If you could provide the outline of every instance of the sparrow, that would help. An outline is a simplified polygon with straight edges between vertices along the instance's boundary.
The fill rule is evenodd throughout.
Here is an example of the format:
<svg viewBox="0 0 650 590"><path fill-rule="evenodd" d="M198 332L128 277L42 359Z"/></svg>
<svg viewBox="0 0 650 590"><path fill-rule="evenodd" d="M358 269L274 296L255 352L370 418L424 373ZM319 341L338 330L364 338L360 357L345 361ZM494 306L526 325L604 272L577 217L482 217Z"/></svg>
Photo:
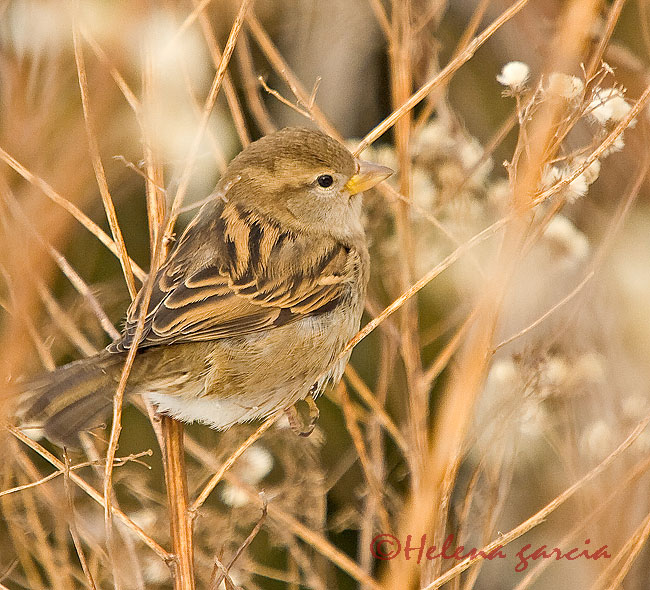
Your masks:
<svg viewBox="0 0 650 590"><path fill-rule="evenodd" d="M338 383L351 353L339 358L345 346L359 329L369 274L369 258L363 226L361 193L392 175L391 169L357 159L342 144L321 132L302 128L285 128L251 143L231 161L209 200L194 217L154 277L136 357L127 382L126 396L146 395L157 411L184 422L200 422L219 430L291 409L299 400L313 400L329 382ZM22 423L37 424L50 441L72 448L79 446L79 433L101 424L109 414L128 351L135 343L136 329L145 299L143 287L128 309L121 337L95 356L72 362L25 385L30 395Z"/></svg>

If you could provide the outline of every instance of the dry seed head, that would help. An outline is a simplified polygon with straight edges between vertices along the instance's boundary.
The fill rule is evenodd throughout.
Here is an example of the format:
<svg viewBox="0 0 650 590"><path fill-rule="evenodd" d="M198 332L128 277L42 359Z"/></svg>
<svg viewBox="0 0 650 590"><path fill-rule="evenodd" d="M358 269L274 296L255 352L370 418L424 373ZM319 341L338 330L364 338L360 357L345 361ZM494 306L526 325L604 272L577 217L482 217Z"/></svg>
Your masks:
<svg viewBox="0 0 650 590"><path fill-rule="evenodd" d="M541 188L544 190L550 189L554 185L562 180L562 173L558 167L554 165L546 165L542 173L541 180Z"/></svg>
<svg viewBox="0 0 650 590"><path fill-rule="evenodd" d="M597 88L589 105L589 115L603 126L610 122L617 123L626 117L632 107L625 101L624 94L619 88Z"/></svg>
<svg viewBox="0 0 650 590"><path fill-rule="evenodd" d="M589 185L584 174L581 174L569 182L562 192L562 194L570 204L578 199L586 195ZM567 177L573 176L570 171L564 171L563 174Z"/></svg>
<svg viewBox="0 0 650 590"><path fill-rule="evenodd" d="M603 420L597 420L586 428L581 438L581 442L580 447L595 458L601 458L607 455L611 450L613 442L613 435L612 430L608 424Z"/></svg>
<svg viewBox="0 0 650 590"><path fill-rule="evenodd" d="M254 486L260 481L272 470L274 461L270 452L265 448L259 444L255 444L244 452L235 465L233 469L241 478L244 482ZM220 493L222 501L227 505L233 507L240 507L248 503L249 499L246 492L228 482L224 482Z"/></svg>
<svg viewBox="0 0 650 590"><path fill-rule="evenodd" d="M621 151L625 147L623 132L617 136L613 143L603 152L602 157L606 157L614 153Z"/></svg>
<svg viewBox="0 0 650 590"><path fill-rule="evenodd" d="M561 215L556 215L550 222L544 232L544 238L547 244L553 251L558 260L568 265L573 265L582 262L587 256L590 250L588 241L585 235L577 229L569 219Z"/></svg>
<svg viewBox="0 0 650 590"><path fill-rule="evenodd" d="M498 360L493 363L488 375L488 380L496 387L503 389L513 387L516 382L518 375L518 370L513 361L509 356L508 358Z"/></svg>
<svg viewBox="0 0 650 590"><path fill-rule="evenodd" d="M587 184L590 185L598 179L600 172L601 165L598 159L596 159L582 172L581 176L583 176ZM588 158L582 157L574 159L575 169L580 168L583 166L587 159Z"/></svg>
<svg viewBox="0 0 650 590"><path fill-rule="evenodd" d="M496 78L501 85L506 86L513 92L520 92L524 89L530 74L530 69L528 65L520 61L512 61L504 65L500 73Z"/></svg>
<svg viewBox="0 0 650 590"><path fill-rule="evenodd" d="M584 84L582 80L575 76L569 75L562 73L554 72L550 74L548 82L547 91L550 93L568 100L574 100L580 97L584 90Z"/></svg>
<svg viewBox="0 0 650 590"><path fill-rule="evenodd" d="M640 394L636 393L628 396L622 401L622 412L625 417L631 420L640 420L648 413L648 399Z"/></svg>
<svg viewBox="0 0 650 590"><path fill-rule="evenodd" d="M566 361L562 358L557 356L553 356L549 358L542 364L540 374L540 380L542 384L555 388L559 387L566 379L568 372L568 367Z"/></svg>

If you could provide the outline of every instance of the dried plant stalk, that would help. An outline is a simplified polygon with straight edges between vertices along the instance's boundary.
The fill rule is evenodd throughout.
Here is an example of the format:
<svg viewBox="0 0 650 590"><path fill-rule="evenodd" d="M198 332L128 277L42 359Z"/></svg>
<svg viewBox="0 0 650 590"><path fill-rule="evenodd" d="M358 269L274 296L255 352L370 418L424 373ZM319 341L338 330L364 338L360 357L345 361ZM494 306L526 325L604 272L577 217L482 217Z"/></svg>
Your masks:
<svg viewBox="0 0 650 590"><path fill-rule="evenodd" d="M164 452L165 476L167 491L173 554L173 566L174 586L175 590L191 590L195 589L194 570L194 559L192 529L192 522L188 515L188 497L183 440L183 427L181 423L168 416L161 416L162 432L165 444Z"/></svg>

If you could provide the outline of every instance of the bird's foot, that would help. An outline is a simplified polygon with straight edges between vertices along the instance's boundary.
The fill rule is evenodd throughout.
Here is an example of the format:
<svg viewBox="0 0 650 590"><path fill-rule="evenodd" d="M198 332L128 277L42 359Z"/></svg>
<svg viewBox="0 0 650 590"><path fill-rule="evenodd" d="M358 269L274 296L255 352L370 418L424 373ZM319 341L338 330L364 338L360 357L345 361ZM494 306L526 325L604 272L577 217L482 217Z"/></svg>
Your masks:
<svg viewBox="0 0 650 590"><path fill-rule="evenodd" d="M319 410L311 394L303 400L308 405L309 413L309 421L306 425L301 417L299 412L295 404L285 409L289 424L294 433L300 436L305 437L309 436L313 431L319 416Z"/></svg>

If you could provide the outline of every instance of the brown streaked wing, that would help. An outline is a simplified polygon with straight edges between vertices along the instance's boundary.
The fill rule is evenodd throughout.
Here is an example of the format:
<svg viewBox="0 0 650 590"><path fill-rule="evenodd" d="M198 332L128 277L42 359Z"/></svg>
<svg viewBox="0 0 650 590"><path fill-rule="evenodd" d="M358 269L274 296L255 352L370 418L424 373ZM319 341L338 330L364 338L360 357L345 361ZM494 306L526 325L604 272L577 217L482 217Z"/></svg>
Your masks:
<svg viewBox="0 0 650 590"><path fill-rule="evenodd" d="M234 248L228 242L227 233L217 237L217 247L230 254L219 258L223 263L205 267L184 276L177 265L173 265L174 257L158 272L140 345L147 346L235 337L286 324L306 316L327 312L335 307L342 293L345 272L349 265L350 250L341 245L330 243L319 252L311 252L311 264L300 272L289 270L295 265L286 265L294 241L304 239L299 236L282 234L271 225L268 234L256 219L247 218L244 211L237 221L249 223L249 242L252 235L260 244L272 239L277 247L264 246L266 256L259 256L254 244L249 244L256 255L248 257L246 268L242 271L242 260L229 260ZM126 350L132 343L139 312L139 304L137 299L128 315L124 338L111 346L111 350ZM301 243L297 251L304 251L305 243Z"/></svg>

